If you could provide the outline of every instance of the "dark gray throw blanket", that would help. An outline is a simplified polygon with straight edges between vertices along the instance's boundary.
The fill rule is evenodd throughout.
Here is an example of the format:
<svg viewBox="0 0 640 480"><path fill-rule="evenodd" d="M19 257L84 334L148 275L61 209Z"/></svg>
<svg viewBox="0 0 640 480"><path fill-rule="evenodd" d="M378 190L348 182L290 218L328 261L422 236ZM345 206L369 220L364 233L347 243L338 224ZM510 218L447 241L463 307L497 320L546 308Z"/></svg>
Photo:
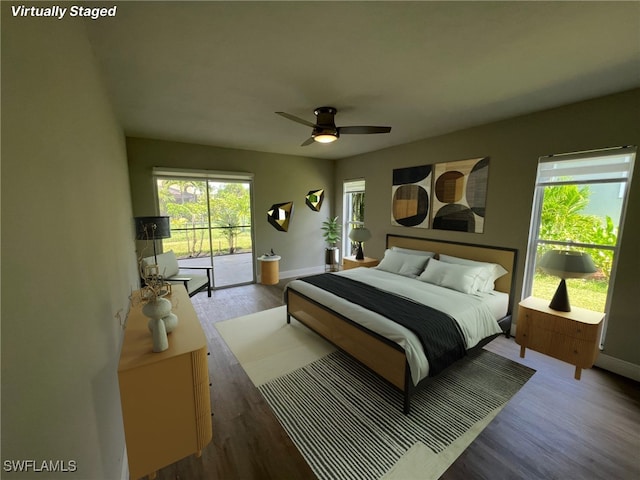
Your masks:
<svg viewBox="0 0 640 480"><path fill-rule="evenodd" d="M400 324L415 333L421 342L429 364L429 376L434 376L466 354L466 350L463 336L456 321L448 315L436 309L352 279L328 273L301 278L299 279L368 309Z"/></svg>

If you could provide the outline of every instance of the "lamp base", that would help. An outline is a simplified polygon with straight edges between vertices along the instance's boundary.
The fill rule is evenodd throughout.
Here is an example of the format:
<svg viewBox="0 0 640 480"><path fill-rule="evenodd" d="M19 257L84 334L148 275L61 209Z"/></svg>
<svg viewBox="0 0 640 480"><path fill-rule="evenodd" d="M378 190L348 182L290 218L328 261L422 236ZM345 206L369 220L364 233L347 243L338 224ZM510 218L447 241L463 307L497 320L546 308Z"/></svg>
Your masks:
<svg viewBox="0 0 640 480"><path fill-rule="evenodd" d="M562 279L548 307L554 310L566 312L570 312L571 310L565 279Z"/></svg>
<svg viewBox="0 0 640 480"><path fill-rule="evenodd" d="M355 255L356 260L364 260L364 255L362 247L362 242L358 242L358 247L356 253L356 257Z"/></svg>

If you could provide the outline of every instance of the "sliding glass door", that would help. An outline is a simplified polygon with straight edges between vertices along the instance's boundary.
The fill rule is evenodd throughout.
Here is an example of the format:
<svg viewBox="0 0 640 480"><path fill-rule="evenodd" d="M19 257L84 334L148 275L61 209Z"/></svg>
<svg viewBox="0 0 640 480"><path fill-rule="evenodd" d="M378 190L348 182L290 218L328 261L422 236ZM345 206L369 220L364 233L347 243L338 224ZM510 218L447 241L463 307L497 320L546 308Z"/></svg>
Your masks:
<svg viewBox="0 0 640 480"><path fill-rule="evenodd" d="M170 217L171 237L163 240L163 251L174 250L182 270L192 266L213 266L213 277L212 281L214 288L226 287L255 282L253 252L253 241L251 205L251 192L252 182L248 180L230 180L222 178L208 178L156 175L156 182L159 213Z"/></svg>

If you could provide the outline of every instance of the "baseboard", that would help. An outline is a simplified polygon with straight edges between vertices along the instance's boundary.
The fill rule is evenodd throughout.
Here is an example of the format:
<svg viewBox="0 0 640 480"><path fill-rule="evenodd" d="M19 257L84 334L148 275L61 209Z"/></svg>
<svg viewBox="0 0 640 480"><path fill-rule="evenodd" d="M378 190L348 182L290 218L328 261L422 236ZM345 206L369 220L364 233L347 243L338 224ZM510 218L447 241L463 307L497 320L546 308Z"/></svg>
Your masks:
<svg viewBox="0 0 640 480"><path fill-rule="evenodd" d="M280 279L292 279L308 275L311 275L320 273L324 273L324 266L319 266L315 267L311 267L302 269L291 270L287 271L281 271L279 275ZM261 280L261 275L257 275L257 281L260 282Z"/></svg>
<svg viewBox="0 0 640 480"><path fill-rule="evenodd" d="M600 352L595 364L598 367L636 381L640 381L640 365L635 364L601 353Z"/></svg>
<svg viewBox="0 0 640 480"><path fill-rule="evenodd" d="M295 278L303 276L308 275L316 274L325 272L325 266L317 266L315 267L308 267L308 268L284 271L280 274L281 278Z"/></svg>

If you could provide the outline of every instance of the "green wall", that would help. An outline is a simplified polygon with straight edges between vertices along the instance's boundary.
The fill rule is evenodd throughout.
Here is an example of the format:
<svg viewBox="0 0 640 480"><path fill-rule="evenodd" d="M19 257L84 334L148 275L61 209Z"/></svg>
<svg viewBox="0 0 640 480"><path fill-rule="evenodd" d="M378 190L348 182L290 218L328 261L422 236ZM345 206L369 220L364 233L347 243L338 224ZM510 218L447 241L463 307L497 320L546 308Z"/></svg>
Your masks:
<svg viewBox="0 0 640 480"><path fill-rule="evenodd" d="M613 95L464 130L338 161L336 171L336 188L346 179L361 177L366 178L366 224L374 236L366 245L367 256L383 255L385 237L387 233L510 247L518 250L516 298L520 299L538 157L550 154L580 151L616 146L640 144L640 89ZM484 233L477 234L391 226L391 186L392 170L396 168L483 157L490 156L489 180L485 227ZM636 366L640 365L640 320L637 303L640 292L638 277L640 264L640 159L637 159L623 234L613 298L609 316L604 354ZM338 192L335 197L337 211L341 211L341 196Z"/></svg>
<svg viewBox="0 0 640 480"><path fill-rule="evenodd" d="M250 151L138 138L127 138L127 147L134 215L139 216L156 214L156 204L152 174L153 167L157 167L254 173L254 215L256 244L255 251L257 256L272 250L281 255L280 268L281 272L304 272L324 264L324 242L321 235L321 223L331 212L333 195L334 161ZM272 204L294 201L294 211L288 232L278 231L267 222L267 212ZM326 189L325 201L320 212L315 212L305 205L306 193L316 189Z"/></svg>
<svg viewBox="0 0 640 480"><path fill-rule="evenodd" d="M127 317L130 290L137 285L132 215L124 135L113 113L85 33L82 19L48 20L11 16L9 3L2 4L2 352L2 478L120 479L123 469L124 438L117 378L117 368L122 336L120 321ZM76 472L12 473L4 470L4 460L26 460L76 462Z"/></svg>

